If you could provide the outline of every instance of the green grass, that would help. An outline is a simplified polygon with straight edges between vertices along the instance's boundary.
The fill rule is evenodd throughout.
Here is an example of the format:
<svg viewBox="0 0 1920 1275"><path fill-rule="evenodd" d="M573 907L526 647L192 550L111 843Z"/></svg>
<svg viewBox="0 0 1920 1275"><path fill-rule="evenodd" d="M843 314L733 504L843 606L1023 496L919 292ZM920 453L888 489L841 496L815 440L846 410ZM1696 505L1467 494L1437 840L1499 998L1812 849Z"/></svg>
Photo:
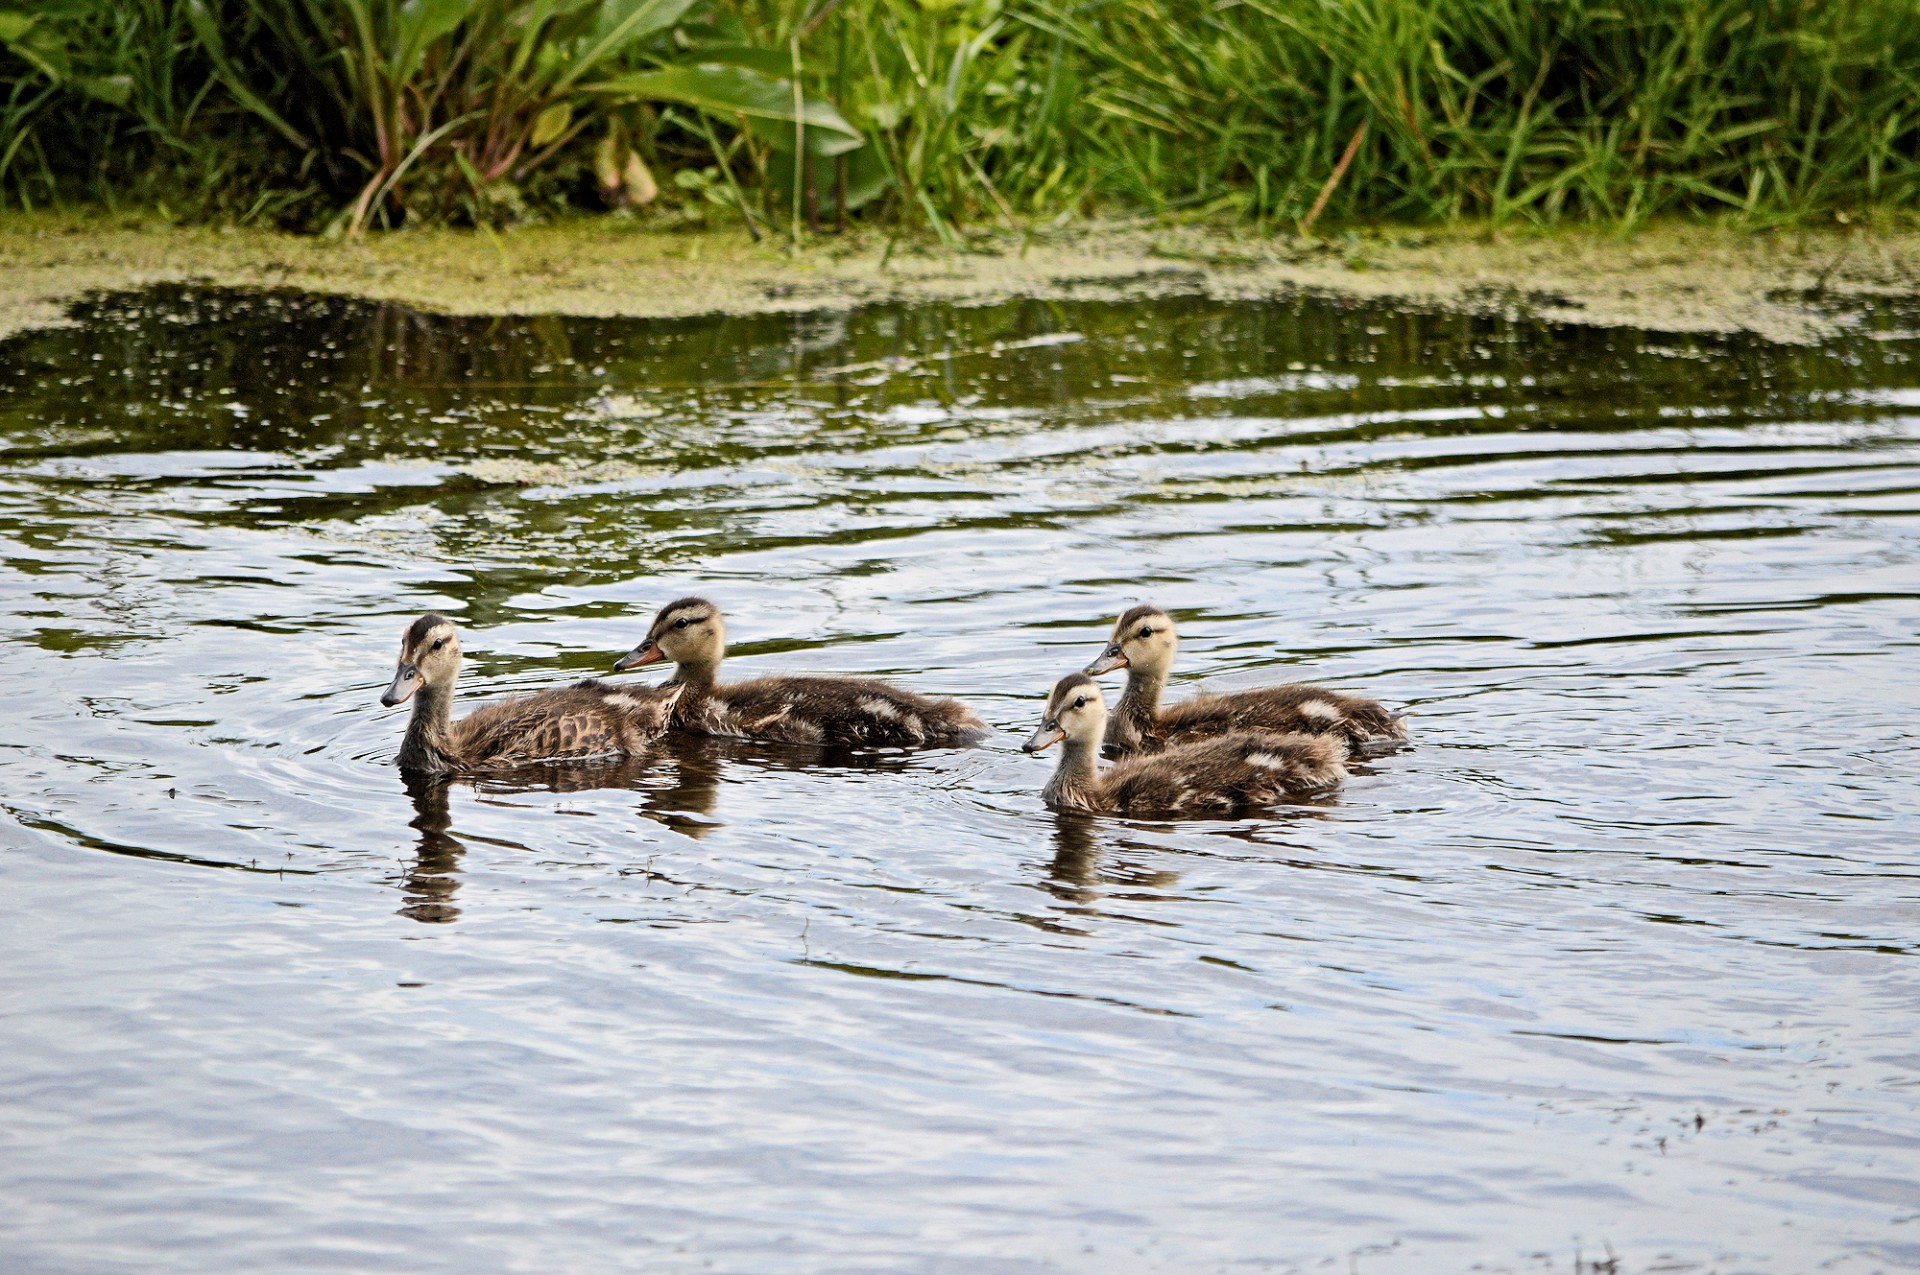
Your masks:
<svg viewBox="0 0 1920 1275"><path fill-rule="evenodd" d="M1164 207L1226 201L1262 219L1303 220L1324 191L1326 216L1418 219L1574 217L1628 222L1673 209L1733 209L1756 217L1872 203L1910 204L1920 189L1920 7L1883 0L1554 0L1454 0L1417 6L1384 0L1302 5L1260 0L1217 6L1204 0L1136 0L1084 7L1057 28L1091 62L1105 49L1090 80L1088 142L1106 188L1139 204ZM1330 193L1327 184L1356 137L1352 162Z"/></svg>
<svg viewBox="0 0 1920 1275"><path fill-rule="evenodd" d="M416 222L492 222L569 208L716 207L760 230L797 236L857 217L960 242L977 233L1015 234L1089 212L1243 217L1260 226L1298 228L1364 220L1598 221L1629 226L1658 213L1713 210L1762 224L1840 209L1913 206L1920 197L1920 0L982 0L99 0L39 0L30 11L0 9L0 200L32 206L64 202L160 204L184 215L348 230Z"/></svg>

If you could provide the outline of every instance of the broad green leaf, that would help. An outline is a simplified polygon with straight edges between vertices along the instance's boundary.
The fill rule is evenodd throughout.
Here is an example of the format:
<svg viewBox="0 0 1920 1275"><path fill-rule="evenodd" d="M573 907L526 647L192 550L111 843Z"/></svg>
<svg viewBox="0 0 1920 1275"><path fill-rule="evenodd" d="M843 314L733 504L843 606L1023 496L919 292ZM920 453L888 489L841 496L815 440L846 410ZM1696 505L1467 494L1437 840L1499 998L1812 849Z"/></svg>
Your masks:
<svg viewBox="0 0 1920 1275"><path fill-rule="evenodd" d="M610 40L619 43L645 38L673 26L692 5L688 4L663 4L658 0L601 0L594 32L595 43Z"/></svg>
<svg viewBox="0 0 1920 1275"><path fill-rule="evenodd" d="M95 99L117 107L125 107L132 96L133 82L131 75L118 75L81 77L74 82L80 90Z"/></svg>
<svg viewBox="0 0 1920 1275"><path fill-rule="evenodd" d="M790 80L792 69L791 55L788 50L736 44L704 45L682 60L705 65L720 65L744 67L774 79Z"/></svg>
<svg viewBox="0 0 1920 1275"><path fill-rule="evenodd" d="M64 82L72 76L72 67L68 48L64 40L50 27L42 26L27 35L23 41L15 47L16 51L29 60L35 62L54 80Z"/></svg>
<svg viewBox="0 0 1920 1275"><path fill-rule="evenodd" d="M65 43L54 29L39 24L38 15L27 15L8 10L0 17L0 41L17 56L23 59L56 83L63 82L70 76L71 70Z"/></svg>
<svg viewBox="0 0 1920 1275"><path fill-rule="evenodd" d="M603 61L632 43L646 39L676 25L693 6L696 0L605 0L594 35L559 82L562 88L570 85Z"/></svg>
<svg viewBox="0 0 1920 1275"><path fill-rule="evenodd" d="M655 71L612 78L594 86L595 91L611 97L630 100L669 101L724 115L741 114L751 117L792 122L795 118L793 84L735 66L675 65ZM804 99L802 114L807 130L819 129L842 135L858 146L861 134L829 104L816 98Z"/></svg>
<svg viewBox="0 0 1920 1275"><path fill-rule="evenodd" d="M557 138L565 131L573 116L572 104L563 101L552 104L541 111L535 120L529 143L535 148L543 147Z"/></svg>
<svg viewBox="0 0 1920 1275"><path fill-rule="evenodd" d="M875 148L869 147L846 156L847 175L846 198L848 211L857 210L883 194L892 183L891 174ZM819 213L829 220L836 216L839 199L838 162L813 164L813 182ZM790 206L793 194L795 164L790 149L769 156L767 176L781 207Z"/></svg>
<svg viewBox="0 0 1920 1275"><path fill-rule="evenodd" d="M892 129L898 125L906 115L901 105L881 98L866 107L864 114L867 123L876 130L884 132ZM863 114L856 109L856 116Z"/></svg>
<svg viewBox="0 0 1920 1275"><path fill-rule="evenodd" d="M559 13L566 12L557 8L556 0L536 0L523 12L518 22L519 32L505 72L506 79L520 81L538 51L550 43L549 20Z"/></svg>
<svg viewBox="0 0 1920 1275"><path fill-rule="evenodd" d="M814 127L810 124L804 131L806 152L813 158L829 158L857 150L863 143L862 138L827 129ZM795 148L795 130L791 122L789 110L789 119L778 120L761 117L749 117L746 121L747 128L776 151L790 158Z"/></svg>
<svg viewBox="0 0 1920 1275"><path fill-rule="evenodd" d="M478 0L409 0L401 7L397 26L398 44L388 69L394 83L403 85L414 76L430 44L455 30L471 13Z"/></svg>
<svg viewBox="0 0 1920 1275"><path fill-rule="evenodd" d="M893 182L892 173L875 148L869 147L848 157L847 207L850 211L862 207L886 192Z"/></svg>

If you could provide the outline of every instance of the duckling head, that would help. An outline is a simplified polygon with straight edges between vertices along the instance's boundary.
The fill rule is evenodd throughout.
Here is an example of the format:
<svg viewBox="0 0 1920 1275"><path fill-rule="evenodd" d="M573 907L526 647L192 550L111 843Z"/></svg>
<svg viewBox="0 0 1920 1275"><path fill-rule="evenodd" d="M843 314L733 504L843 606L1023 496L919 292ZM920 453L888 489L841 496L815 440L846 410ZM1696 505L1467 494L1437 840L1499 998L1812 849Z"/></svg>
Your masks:
<svg viewBox="0 0 1920 1275"><path fill-rule="evenodd" d="M437 613L427 613L412 622L403 636L396 672L391 685L380 697L382 704L389 707L405 702L423 685L438 687L451 685L457 675L461 658L461 649L457 631L451 620Z"/></svg>
<svg viewBox="0 0 1920 1275"><path fill-rule="evenodd" d="M1170 670L1177 651L1177 636L1171 617L1159 608L1144 603L1129 609L1116 621L1109 643L1100 655L1084 671L1089 675L1098 675L1120 668L1130 668L1148 677L1164 679Z"/></svg>
<svg viewBox="0 0 1920 1275"><path fill-rule="evenodd" d="M642 643L616 662L614 672L669 660L681 666L708 667L717 666L725 650L725 626L718 607L704 598L687 597L668 604L656 614Z"/></svg>
<svg viewBox="0 0 1920 1275"><path fill-rule="evenodd" d="M1107 710L1099 685L1085 673L1074 673L1060 679L1053 688L1043 720L1022 749L1028 753L1039 753L1065 738L1073 745L1097 747L1105 729Z"/></svg>

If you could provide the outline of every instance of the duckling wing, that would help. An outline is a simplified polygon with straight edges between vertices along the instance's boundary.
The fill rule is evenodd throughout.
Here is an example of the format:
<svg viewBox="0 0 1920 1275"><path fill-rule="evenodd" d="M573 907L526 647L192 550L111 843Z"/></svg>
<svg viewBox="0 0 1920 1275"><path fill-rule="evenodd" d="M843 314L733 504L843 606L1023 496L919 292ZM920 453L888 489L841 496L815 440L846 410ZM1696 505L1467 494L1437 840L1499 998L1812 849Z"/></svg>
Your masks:
<svg viewBox="0 0 1920 1275"><path fill-rule="evenodd" d="M985 723L958 701L922 696L871 678L790 677L761 678L717 688L707 706L717 733L780 742L842 746L897 747L941 746L969 742L986 732Z"/></svg>
<svg viewBox="0 0 1920 1275"><path fill-rule="evenodd" d="M1130 759L1111 766L1102 776L1103 789L1116 809L1130 812L1204 815L1231 813L1329 789L1345 779L1344 744L1333 736L1238 732L1199 742L1173 746L1156 755Z"/></svg>
<svg viewBox="0 0 1920 1275"><path fill-rule="evenodd" d="M597 703L598 711L616 720L628 752L639 751L659 738L671 727L673 710L684 689L679 683L648 686L586 679L565 690L590 697Z"/></svg>
<svg viewBox="0 0 1920 1275"><path fill-rule="evenodd" d="M480 767L622 755L641 751L665 730L678 688L625 687L590 679L570 686L513 698L479 708L452 727L455 747L467 764Z"/></svg>
<svg viewBox="0 0 1920 1275"><path fill-rule="evenodd" d="M1343 741L1351 751L1366 744L1405 739L1405 724L1376 701L1308 684L1288 684L1254 690L1200 695L1162 710L1154 734L1171 745L1192 742L1229 731L1259 731L1333 736Z"/></svg>

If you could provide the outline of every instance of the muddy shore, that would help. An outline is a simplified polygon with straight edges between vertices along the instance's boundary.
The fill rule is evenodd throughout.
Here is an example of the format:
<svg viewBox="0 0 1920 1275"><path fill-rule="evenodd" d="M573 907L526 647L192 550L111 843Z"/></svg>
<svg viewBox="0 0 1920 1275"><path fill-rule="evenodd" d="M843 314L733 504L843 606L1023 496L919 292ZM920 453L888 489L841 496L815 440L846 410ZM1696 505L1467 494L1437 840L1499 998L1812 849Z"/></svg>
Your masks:
<svg viewBox="0 0 1920 1275"><path fill-rule="evenodd" d="M729 230L663 231L606 218L490 234L449 230L387 234L356 242L333 242L244 229L183 228L125 218L14 214L0 219L0 336L64 322L71 304L83 296L166 283L289 288L391 301L441 313L671 316L840 309L881 301L986 302L1013 297L1094 298L1183 293L1248 299L1305 292L1470 310L1536 314L1552 320L1676 332L1749 332L1780 343L1818 341L1871 298L1920 294L1920 230L1848 225L1766 232L1670 222L1624 237L1610 230L1386 230L1313 239L1190 228L1093 226L991 251L953 252L887 244L883 237L821 238L800 253Z"/></svg>

